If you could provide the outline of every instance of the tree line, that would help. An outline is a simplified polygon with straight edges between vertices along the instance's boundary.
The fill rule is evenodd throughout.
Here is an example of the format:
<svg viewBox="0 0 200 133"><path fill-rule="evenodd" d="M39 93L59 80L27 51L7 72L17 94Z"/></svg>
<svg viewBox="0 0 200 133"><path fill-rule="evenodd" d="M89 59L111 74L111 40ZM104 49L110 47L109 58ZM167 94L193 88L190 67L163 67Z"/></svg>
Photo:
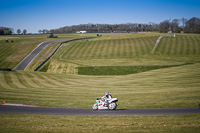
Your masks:
<svg viewBox="0 0 200 133"><path fill-rule="evenodd" d="M13 28L1 27L0 28L0 35L9 35L14 34L14 29ZM17 29L17 34L22 34L20 33L25 34L27 33L27 31L25 28L22 32L20 29Z"/></svg>
<svg viewBox="0 0 200 133"><path fill-rule="evenodd" d="M162 21L158 24L151 22L147 24L137 23L114 24L84 24L68 26L63 27L56 29L51 29L50 31L46 29L38 30L39 34L54 33L60 34L67 33L75 33L78 31L86 31L89 33L97 33L95 32L103 33L118 32L122 33L123 32L127 33L132 32L160 32L165 33L169 31L173 32L174 33L178 33L182 32L189 33L200 33L200 18L194 17L188 20L186 18L176 19L170 20L172 19ZM0 27L0 35L9 35L14 34L14 28ZM22 32L20 29L17 29L17 34L27 34L27 30L25 28Z"/></svg>
<svg viewBox="0 0 200 133"><path fill-rule="evenodd" d="M11 35L13 33L13 29L5 27L0 27L0 35Z"/></svg>
<svg viewBox="0 0 200 133"><path fill-rule="evenodd" d="M150 32L157 31L165 33L169 31L173 32L174 33L178 33L182 32L189 33L200 33L200 18L192 17L194 18L192 18L188 20L184 18L179 19L175 19L171 20L172 19L162 21L158 24L151 22L147 24L135 23L116 24L84 24L68 26L63 27L56 29L51 29L50 32L53 33L61 33L59 34L66 33L74 33L77 31L87 31L88 33L99 32L142 32Z"/></svg>

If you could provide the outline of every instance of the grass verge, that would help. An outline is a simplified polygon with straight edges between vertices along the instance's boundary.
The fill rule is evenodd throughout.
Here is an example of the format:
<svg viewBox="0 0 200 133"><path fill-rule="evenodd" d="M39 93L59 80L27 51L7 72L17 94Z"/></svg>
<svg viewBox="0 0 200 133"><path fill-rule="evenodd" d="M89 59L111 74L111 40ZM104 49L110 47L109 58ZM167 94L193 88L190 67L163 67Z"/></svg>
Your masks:
<svg viewBox="0 0 200 133"><path fill-rule="evenodd" d="M186 133L194 133L200 131L200 115L157 115L153 116L149 115L145 116L76 116L44 115L18 115L4 114L0 114L0 132L4 133L7 132L46 132L68 132L72 133L77 132L98 132L96 133L103 132L113 132L118 133L125 132L123 133L132 132L152 132L157 133L164 132L169 133L167 132Z"/></svg>

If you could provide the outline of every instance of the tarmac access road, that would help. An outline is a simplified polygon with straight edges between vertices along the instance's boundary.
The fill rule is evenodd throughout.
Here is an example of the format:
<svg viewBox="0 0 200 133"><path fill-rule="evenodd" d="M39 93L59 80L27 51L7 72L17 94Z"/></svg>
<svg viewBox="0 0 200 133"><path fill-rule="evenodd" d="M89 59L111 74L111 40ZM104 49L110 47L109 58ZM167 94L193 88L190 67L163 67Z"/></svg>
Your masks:
<svg viewBox="0 0 200 133"><path fill-rule="evenodd" d="M20 62L13 70L25 70L25 69L37 55L49 44L53 42L60 42L69 40L70 39L66 39L64 40L56 40L43 42L38 45L33 51Z"/></svg>
<svg viewBox="0 0 200 133"><path fill-rule="evenodd" d="M31 114L50 115L166 115L185 114L200 114L200 109L198 108L183 108L165 109L117 109L112 111L110 110L100 110L94 111L91 109L84 109L66 108L54 108L38 107L20 106L2 105L0 105L0 113L7 114Z"/></svg>

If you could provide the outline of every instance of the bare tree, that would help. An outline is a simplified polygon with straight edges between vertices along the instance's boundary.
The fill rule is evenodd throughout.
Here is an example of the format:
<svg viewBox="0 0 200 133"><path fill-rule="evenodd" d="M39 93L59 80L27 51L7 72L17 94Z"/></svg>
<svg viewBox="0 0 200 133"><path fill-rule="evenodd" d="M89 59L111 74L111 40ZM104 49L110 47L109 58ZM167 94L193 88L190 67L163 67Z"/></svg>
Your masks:
<svg viewBox="0 0 200 133"><path fill-rule="evenodd" d="M180 32L179 29L179 24L180 20L178 19L173 19L171 25L173 33L174 32Z"/></svg>
<svg viewBox="0 0 200 133"><path fill-rule="evenodd" d="M187 19L183 17L181 20L182 24L183 32L184 32L185 27L187 20Z"/></svg>
<svg viewBox="0 0 200 133"><path fill-rule="evenodd" d="M166 21L161 22L159 26L159 31L162 32L167 32L170 28L170 24L169 20L164 20Z"/></svg>

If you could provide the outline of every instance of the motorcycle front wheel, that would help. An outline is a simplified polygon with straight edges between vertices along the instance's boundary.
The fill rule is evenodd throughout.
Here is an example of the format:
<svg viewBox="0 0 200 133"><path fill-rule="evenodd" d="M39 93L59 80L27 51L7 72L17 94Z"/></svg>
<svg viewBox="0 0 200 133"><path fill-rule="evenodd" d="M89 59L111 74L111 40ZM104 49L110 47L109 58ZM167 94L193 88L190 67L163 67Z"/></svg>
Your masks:
<svg viewBox="0 0 200 133"><path fill-rule="evenodd" d="M92 108L94 111L98 110L98 104L96 102L92 107Z"/></svg>

